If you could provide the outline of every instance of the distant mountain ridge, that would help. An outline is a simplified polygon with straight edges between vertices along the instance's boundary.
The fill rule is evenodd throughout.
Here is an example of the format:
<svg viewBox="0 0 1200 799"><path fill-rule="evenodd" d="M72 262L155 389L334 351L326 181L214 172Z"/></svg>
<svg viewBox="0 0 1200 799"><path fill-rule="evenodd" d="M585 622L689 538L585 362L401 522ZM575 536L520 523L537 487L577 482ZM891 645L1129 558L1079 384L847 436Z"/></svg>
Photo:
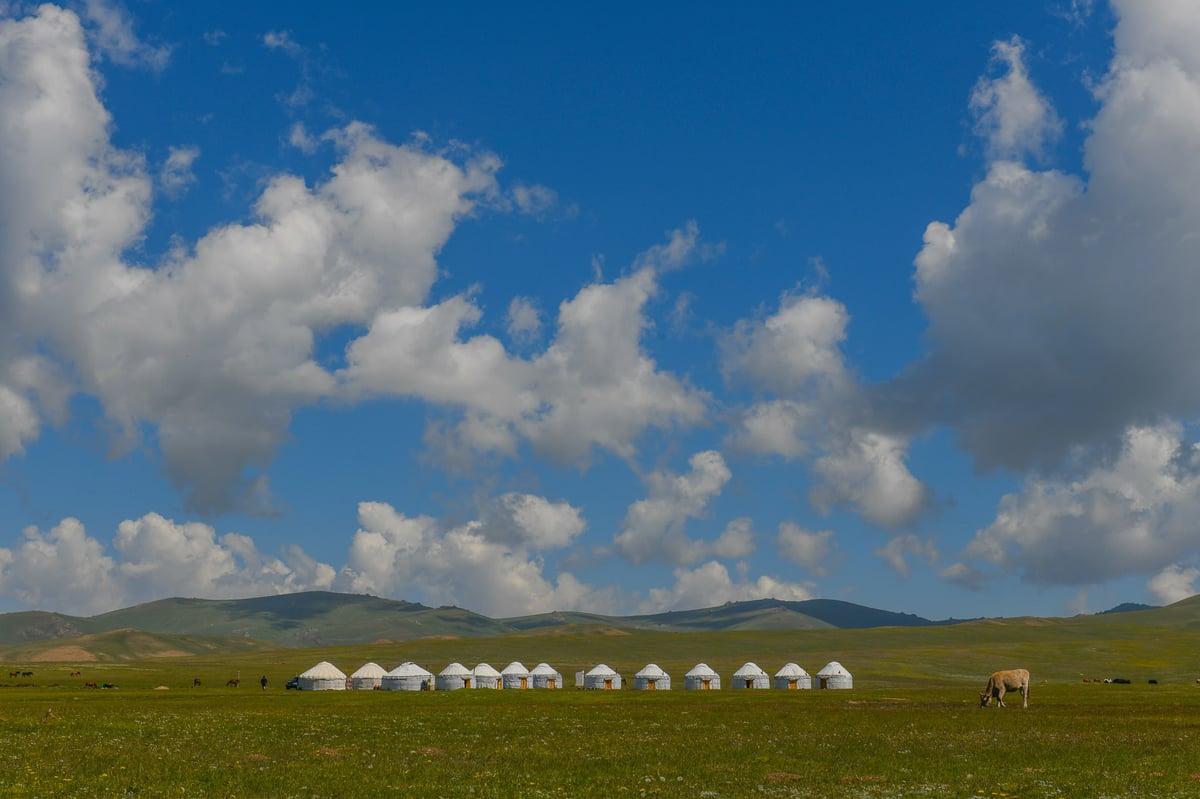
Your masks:
<svg viewBox="0 0 1200 799"><path fill-rule="evenodd" d="M925 626L941 624L912 614L896 613L837 600L819 599L799 601L768 599L728 603L715 607L626 617L563 611L520 617L494 619L457 607L432 608L418 603L361 595L317 591L235 600L169 598L89 617L79 617L40 611L0 614L0 645L5 646L130 630L162 635L199 636L270 643L286 648L353 645L434 637L477 637L585 626L680 632L696 631L847 628L858 629L887 626Z"/></svg>

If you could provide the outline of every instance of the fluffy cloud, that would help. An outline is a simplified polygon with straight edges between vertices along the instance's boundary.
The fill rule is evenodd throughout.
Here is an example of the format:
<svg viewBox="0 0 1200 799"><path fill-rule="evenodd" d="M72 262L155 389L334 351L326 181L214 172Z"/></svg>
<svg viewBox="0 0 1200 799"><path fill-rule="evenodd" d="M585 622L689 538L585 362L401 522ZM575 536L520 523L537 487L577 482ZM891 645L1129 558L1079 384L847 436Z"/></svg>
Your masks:
<svg viewBox="0 0 1200 799"><path fill-rule="evenodd" d="M693 455L689 461L691 472L682 475L660 472L647 476L650 496L634 503L628 508L621 530L614 539L617 552L632 563L638 564L654 559L675 565L691 564L703 559L712 550L709 544L691 539L686 532L685 525L688 519L700 517L706 512L709 502L719 494L732 475L722 456L717 451L705 451ZM739 539L735 531L725 545L733 547Z"/></svg>
<svg viewBox="0 0 1200 799"><path fill-rule="evenodd" d="M744 451L811 461L812 473L818 479L808 497L823 513L843 504L872 522L893 528L913 522L928 503L927 489L907 470L907 439L878 428L869 394L846 367L840 347L850 317L842 304L829 298L808 293L783 295L777 310L764 318L740 321L722 343L722 367L728 381L742 380L777 397L762 399L745 408L728 439L731 445Z"/></svg>
<svg viewBox="0 0 1200 799"><path fill-rule="evenodd" d="M174 197L182 195L195 180L195 176L192 170L192 165L199 156L199 149L194 147L170 147L168 157L161 168L159 179L165 193Z"/></svg>
<svg viewBox="0 0 1200 799"><path fill-rule="evenodd" d="M117 63L128 66L139 66L161 71L167 66L172 50L169 46L153 46L141 40L134 31L132 20L120 3L109 0L84 0L83 7L85 16L92 26L90 32L98 51Z"/></svg>
<svg viewBox="0 0 1200 799"><path fill-rule="evenodd" d="M1024 44L1017 36L1006 42L998 42L993 45L993 63L1001 65L1004 74L997 78L979 80L971 96L969 105L976 117L975 132L986 140L989 154L992 158L1019 158L1027 153L1041 157L1046 144L1061 134L1062 123L1051 105L1034 87L1029 78L1024 62Z"/></svg>
<svg viewBox="0 0 1200 799"><path fill-rule="evenodd" d="M613 590L596 590L584 584L568 572L560 572L553 582L544 576L542 559L533 549L534 545L562 541L562 532L548 533L547 516L570 521L577 515L568 507L551 505L540 498L512 496L499 504L512 511L510 522L522 527L526 538L512 543L510 530L497 530L486 519L448 528L428 516L408 517L384 503L363 502L359 507L359 529L353 540L346 565L334 586L341 590L396 596L420 596L427 604L457 604L494 617L551 611L557 609L585 609L601 613L616 609L619 595Z"/></svg>
<svg viewBox="0 0 1200 799"><path fill-rule="evenodd" d="M874 551L876 555L882 558L892 570L906 580L910 576L909 557L916 557L933 564L938 561L939 555L936 547L932 541L922 539L914 533L892 537L885 546ZM952 575L944 575L948 578Z"/></svg>
<svg viewBox="0 0 1200 799"><path fill-rule="evenodd" d="M542 325L540 313L533 301L525 297L514 297L510 303L506 318L508 335L519 341L530 341L536 338L540 334Z"/></svg>
<svg viewBox="0 0 1200 799"><path fill-rule="evenodd" d="M438 272L436 256L461 220L479 208L509 205L495 178L499 159L455 146L452 153L434 151L423 136L401 146L384 141L357 121L319 137L335 148L336 159L327 177L311 185L294 175L271 175L253 207L254 221L216 226L191 246L183 244L153 270L130 266L122 255L146 230L155 183L141 157L112 146L110 117L98 98L82 27L73 13L45 5L35 16L0 22L0 106L9 122L0 133L0 377L0 457L18 454L41 433L43 421L59 414L72 390L96 396L104 410L116 452L136 446L144 431L154 435L167 475L184 493L191 510L272 512L268 469L298 407L331 398L351 402L378 396L413 397L441 407L447 419L433 433L449 453L515 453L520 440L558 462L587 466L596 448L630 459L644 430L698 424L707 412L708 396L659 368L641 344L660 276L709 251L691 222L636 257L630 273L611 282L595 282L559 306L555 339L531 359L513 356L490 334L470 335L483 313L469 295L426 304ZM366 330L347 345L343 367L331 372L313 358L327 332ZM159 178L169 192L184 189L197 151L175 147ZM41 375L72 375L74 386L17 380L16 365L35 357L51 362ZM520 301L510 308L510 333L531 339L541 322L531 302ZM304 51L287 33L271 32L262 41L270 48L300 57ZM525 211L546 205L549 189L525 186L517 194ZM291 141L308 152L319 140L296 126Z"/></svg>
<svg viewBox="0 0 1200 799"><path fill-rule="evenodd" d="M377 324L381 330L423 315L446 325L434 331L450 335L472 312L460 303L426 310L421 305L438 274L435 255L478 198L494 192L498 160L485 153L457 162L418 143L399 146L384 142L357 122L326 135L339 154L328 178L312 187L295 177L281 174L268 181L254 208L257 222L216 227L189 249L181 248L154 271L124 264L121 253L141 234L148 218L153 184L140 157L114 149L109 139L110 118L97 97L80 21L70 12L44 5L35 16L0 22L0 104L9 122L0 132L0 256L1 301L0 395L13 412L0 427L5 454L13 454L37 435L33 402L43 393L14 383L11 377L15 362L44 350L76 377L80 389L97 397L118 435L117 448L132 446L146 425L156 434L167 473L186 492L189 506L207 513L227 508L269 510L269 493L263 472L286 435L294 407L340 393L339 382L312 359L319 336L340 326ZM188 150L175 150L176 168L191 160ZM441 386L426 387L435 401Z"/></svg>
<svg viewBox="0 0 1200 799"><path fill-rule="evenodd" d="M1019 43L998 45L998 58L1009 72L982 85L976 107L992 161L955 223L930 223L917 261L915 296L929 319L929 356L894 386L893 400L909 404L914 418L951 424L981 468L1052 469L1082 455L1097 461L1118 445L1126 430L1164 417L1192 419L1200 412L1200 367L1189 351L1200 330L1192 299L1200 293L1200 273L1195 268L1194 221L1200 214L1200 60L1191 44L1200 33L1200 14L1191 4L1162 0L1118 0L1115 54L1109 72L1094 88L1100 109L1089 125L1084 150L1086 180L1052 169L1034 170L1021 160L1055 129L1053 112L1029 80Z"/></svg>
<svg viewBox="0 0 1200 799"><path fill-rule="evenodd" d="M812 598L811 586L783 581L767 576L762 576L752 581L735 582L724 565L715 561L710 561L691 570L681 568L674 570L676 584L671 588L651 589L646 600L638 607L637 612L644 614L655 613L676 609L707 607L734 601L744 601L766 597L791 601L800 601Z"/></svg>
<svg viewBox="0 0 1200 799"><path fill-rule="evenodd" d="M777 549L781 556L801 566L816 576L824 576L828 573L825 564L836 549L836 545L833 541L833 531L828 530L817 532L804 530L791 521L780 524L777 540Z"/></svg>
<svg viewBox="0 0 1200 799"><path fill-rule="evenodd" d="M1195 584L1200 575L1200 569L1193 567L1185 567L1172 563L1148 581L1147 587L1151 594L1161 602L1167 604L1177 602L1196 594Z"/></svg>
<svg viewBox="0 0 1200 799"><path fill-rule="evenodd" d="M113 543L119 558L105 553L105 545L88 535L78 519L66 519L46 533L30 527L24 531L25 542L12 549L0 549L0 593L15 598L25 606L88 615L167 596L200 596L212 598L237 598L331 587L335 573L331 567L311 559L297 547L290 547L283 558L264 557L247 537L231 533L218 538L211 526L195 523L177 524L156 514L149 514L139 519L122 522Z"/></svg>
<svg viewBox="0 0 1200 799"><path fill-rule="evenodd" d="M496 452L511 454L518 438L528 441L536 452L557 462L587 466L596 447L628 459L636 454L636 440L647 429L694 425L703 419L709 397L660 369L640 344L648 323L644 306L657 294L659 273L677 268L700 249L697 228L691 225L671 233L667 243L649 248L635 259L635 271L610 283L594 282L560 305L555 338L543 352L527 360L510 354L497 338L484 334L464 338L463 332L479 321L482 312L468 297L454 297L430 308L405 307L380 313L363 336L353 342L347 352L347 367L338 374L349 394L413 396L463 409L461 424L440 428L432 440L451 453ZM524 305L517 308L525 325L531 321Z"/></svg>
<svg viewBox="0 0 1200 799"><path fill-rule="evenodd" d="M981 563L999 570L1019 573L1023 579L1038 585L1087 585L1123 576L1163 570L1200 545L1195 520L1200 512L1200 449L1184 445L1178 425L1129 429L1120 452L1112 461L1093 468L1077 480L1065 481L1029 478L1019 494L1005 495L993 524L978 532L964 552L966 563ZM956 580L975 580L978 575L963 563L946 576ZM1161 584L1170 584L1169 572Z"/></svg>

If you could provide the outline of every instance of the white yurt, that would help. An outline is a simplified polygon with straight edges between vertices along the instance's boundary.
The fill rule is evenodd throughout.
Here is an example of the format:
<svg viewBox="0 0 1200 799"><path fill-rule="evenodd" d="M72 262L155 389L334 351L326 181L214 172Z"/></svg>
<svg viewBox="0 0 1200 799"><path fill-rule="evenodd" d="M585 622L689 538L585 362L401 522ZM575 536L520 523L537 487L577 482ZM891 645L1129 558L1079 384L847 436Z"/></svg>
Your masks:
<svg viewBox="0 0 1200 799"><path fill-rule="evenodd" d="M671 678L665 671L654 663L651 663L635 674L633 690L671 690Z"/></svg>
<svg viewBox="0 0 1200 799"><path fill-rule="evenodd" d="M322 661L298 676L300 690L346 690L347 679L345 674L328 661Z"/></svg>
<svg viewBox="0 0 1200 799"><path fill-rule="evenodd" d="M831 661L817 673L817 687L824 689L849 689L853 687L852 675L838 661Z"/></svg>
<svg viewBox="0 0 1200 799"><path fill-rule="evenodd" d="M719 674L705 663L699 663L684 675L684 690L718 690L722 687Z"/></svg>
<svg viewBox="0 0 1200 799"><path fill-rule="evenodd" d="M453 662L442 670L436 677L436 690L454 690L472 687L473 675L472 671L458 662Z"/></svg>
<svg viewBox="0 0 1200 799"><path fill-rule="evenodd" d="M621 675L611 668L604 664L600 664L585 673L584 688L592 690L616 690L622 688L622 680Z"/></svg>
<svg viewBox="0 0 1200 799"><path fill-rule="evenodd" d="M560 689L563 687L563 675L547 663L543 662L538 664L530 673L532 678L532 687L537 688Z"/></svg>
<svg viewBox="0 0 1200 799"><path fill-rule="evenodd" d="M774 685L775 689L787 690L810 689L812 685L811 677L804 669L794 662L788 662L774 676Z"/></svg>
<svg viewBox="0 0 1200 799"><path fill-rule="evenodd" d="M502 678L501 673L487 663L481 663L476 665L473 671L473 675L474 679L470 687L489 689L498 689L503 687Z"/></svg>
<svg viewBox="0 0 1200 799"><path fill-rule="evenodd" d="M399 665L382 678L382 690L406 690L411 691L432 690L434 686L434 674L413 662L409 661Z"/></svg>
<svg viewBox="0 0 1200 799"><path fill-rule="evenodd" d="M753 662L747 662L732 675L732 687L736 689L766 689L771 687L770 677L763 669Z"/></svg>
<svg viewBox="0 0 1200 799"><path fill-rule="evenodd" d="M527 689L533 687L531 672L520 662L514 661L507 666L501 671L502 681L502 687L506 689Z"/></svg>
<svg viewBox="0 0 1200 799"><path fill-rule="evenodd" d="M374 662L368 662L350 675L350 687L355 690L372 690L381 688L382 677L386 674L386 670Z"/></svg>

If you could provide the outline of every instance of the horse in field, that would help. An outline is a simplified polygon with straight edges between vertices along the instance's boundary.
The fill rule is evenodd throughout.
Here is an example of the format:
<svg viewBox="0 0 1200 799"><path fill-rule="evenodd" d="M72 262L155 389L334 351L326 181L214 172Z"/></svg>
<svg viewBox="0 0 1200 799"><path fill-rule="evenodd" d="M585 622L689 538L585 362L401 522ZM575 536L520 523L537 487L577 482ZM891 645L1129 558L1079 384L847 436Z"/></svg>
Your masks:
<svg viewBox="0 0 1200 799"><path fill-rule="evenodd" d="M1023 707L1028 707L1028 697L1030 681L1029 671L1025 669L999 670L990 676L985 691L981 695L981 707L987 707L991 699L995 697L997 707L1006 707L1003 699L1006 691L1019 691L1023 700Z"/></svg>
<svg viewBox="0 0 1200 799"><path fill-rule="evenodd" d="M236 678L229 679L226 684L226 687L238 687L240 683L240 679Z"/></svg>

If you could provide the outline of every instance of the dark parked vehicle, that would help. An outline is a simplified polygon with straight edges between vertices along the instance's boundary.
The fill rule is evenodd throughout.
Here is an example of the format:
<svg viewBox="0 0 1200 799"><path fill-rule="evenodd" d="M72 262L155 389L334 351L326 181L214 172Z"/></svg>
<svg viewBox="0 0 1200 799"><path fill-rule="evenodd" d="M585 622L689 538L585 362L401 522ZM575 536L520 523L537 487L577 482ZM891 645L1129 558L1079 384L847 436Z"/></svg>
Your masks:
<svg viewBox="0 0 1200 799"><path fill-rule="evenodd" d="M293 689L300 690L299 677L294 677L285 683L285 689L289 690Z"/></svg>

